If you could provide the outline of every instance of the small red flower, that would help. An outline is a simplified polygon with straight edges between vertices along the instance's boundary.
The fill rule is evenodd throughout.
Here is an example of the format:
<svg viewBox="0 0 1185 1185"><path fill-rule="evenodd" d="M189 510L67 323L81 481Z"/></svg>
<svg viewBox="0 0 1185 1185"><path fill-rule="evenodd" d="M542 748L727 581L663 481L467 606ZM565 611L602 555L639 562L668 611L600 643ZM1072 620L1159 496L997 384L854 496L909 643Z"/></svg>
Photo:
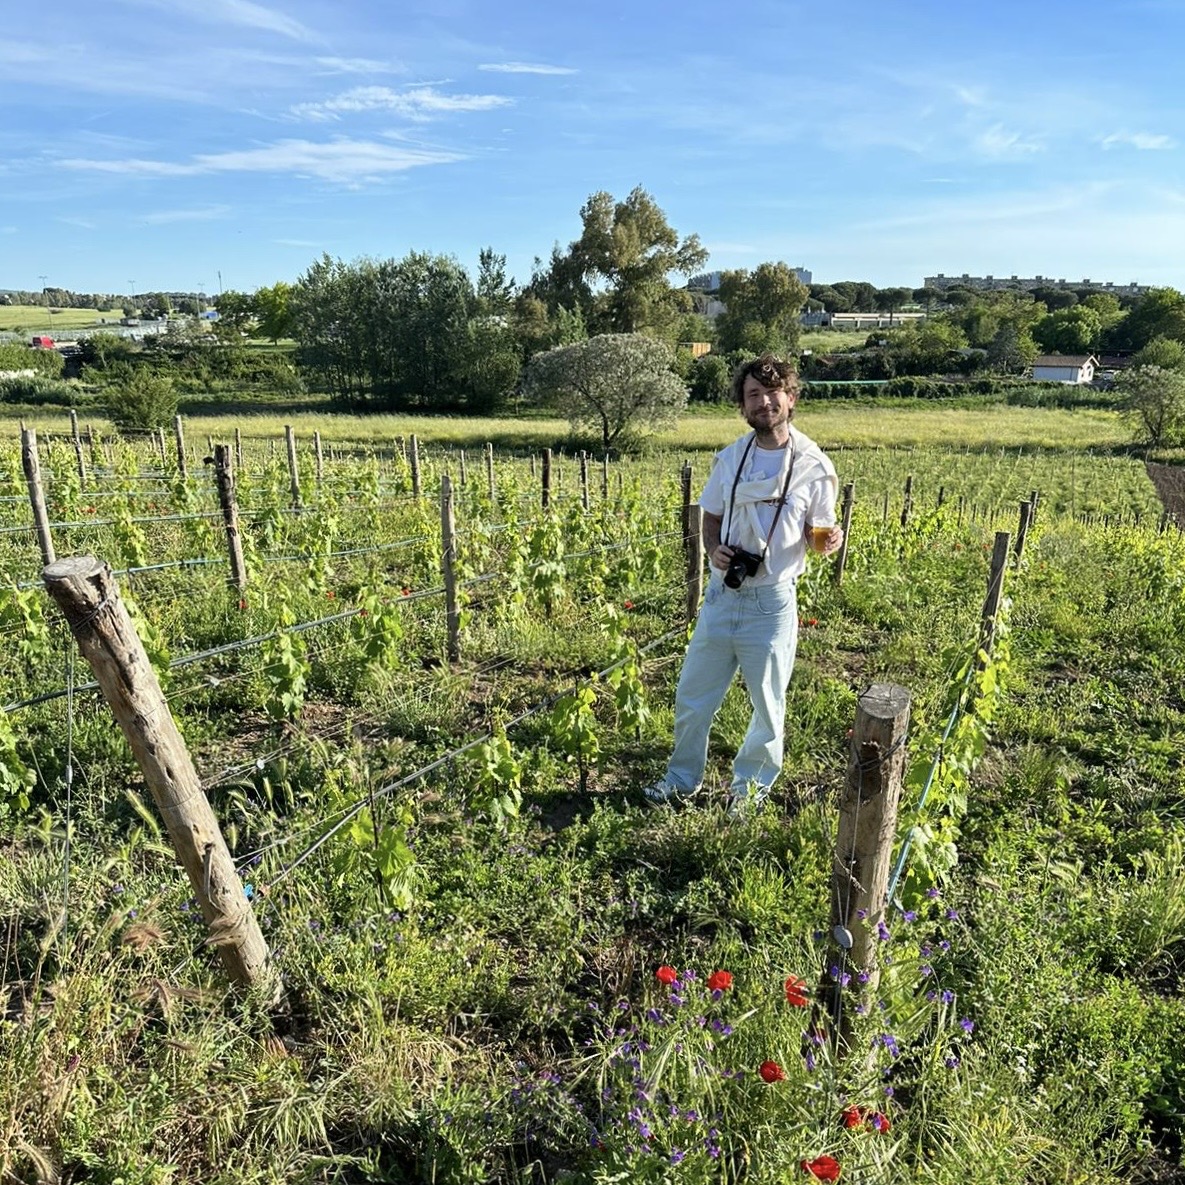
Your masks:
<svg viewBox="0 0 1185 1185"><path fill-rule="evenodd" d="M239 604L239 610L246 610L248 606L247 605L247 601L244 599L240 599Z"/></svg>
<svg viewBox="0 0 1185 1185"><path fill-rule="evenodd" d="M789 976L785 982L785 991L787 1002L796 1007L806 1007L810 1002L806 990L805 980L795 976Z"/></svg>
<svg viewBox="0 0 1185 1185"><path fill-rule="evenodd" d="M839 1178L841 1170L839 1162L831 1156L823 1155L809 1161L805 1160L800 1161L800 1167L803 1171L819 1180L835 1182Z"/></svg>
<svg viewBox="0 0 1185 1185"><path fill-rule="evenodd" d="M769 1084L773 1084L777 1082L784 1081L785 1077L784 1072L778 1063L771 1060L767 1060L760 1065L758 1072L763 1081Z"/></svg>
<svg viewBox="0 0 1185 1185"><path fill-rule="evenodd" d="M814 617L807 619L806 624L811 627L815 627L819 625L819 620Z"/></svg>
<svg viewBox="0 0 1185 1185"><path fill-rule="evenodd" d="M84 508L84 513L88 514L92 514L96 513L96 508L93 506L88 506Z"/></svg>
<svg viewBox="0 0 1185 1185"><path fill-rule="evenodd" d="M368 615L368 610L364 608L359 610L359 615L364 617Z"/></svg>
<svg viewBox="0 0 1185 1185"><path fill-rule="evenodd" d="M731 973L725 970L717 970L710 975L707 982L708 990L715 991L725 991L731 989L733 982L733 977Z"/></svg>
<svg viewBox="0 0 1185 1185"><path fill-rule="evenodd" d="M402 596L406 597L410 595L411 591L410 587L404 585L401 590Z"/></svg>
<svg viewBox="0 0 1185 1185"><path fill-rule="evenodd" d="M333 590L327 590L325 595L327 599L335 599L336 595Z"/></svg>
<svg viewBox="0 0 1185 1185"><path fill-rule="evenodd" d="M672 985L678 981L678 972L672 967L668 965L660 965L655 972L655 978L660 982L668 986Z"/></svg>
<svg viewBox="0 0 1185 1185"><path fill-rule="evenodd" d="M626 599L623 603L623 607L627 610L632 610L634 607L634 603L630 600Z"/></svg>
<svg viewBox="0 0 1185 1185"><path fill-rule="evenodd" d="M869 1123L874 1130L882 1134L888 1133L891 1129L891 1122L886 1114L878 1112L873 1112L869 1118Z"/></svg>
<svg viewBox="0 0 1185 1185"><path fill-rule="evenodd" d="M865 1122L865 1115L863 1111L860 1107L854 1105L850 1105L841 1112L841 1122L843 1127L850 1130L860 1128Z"/></svg>

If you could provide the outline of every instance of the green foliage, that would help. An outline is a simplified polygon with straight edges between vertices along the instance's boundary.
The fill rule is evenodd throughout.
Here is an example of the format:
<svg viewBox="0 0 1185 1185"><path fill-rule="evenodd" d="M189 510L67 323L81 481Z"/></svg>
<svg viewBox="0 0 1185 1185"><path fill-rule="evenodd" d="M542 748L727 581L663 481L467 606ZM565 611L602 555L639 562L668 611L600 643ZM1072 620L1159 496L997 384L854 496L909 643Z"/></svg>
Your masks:
<svg viewBox="0 0 1185 1185"><path fill-rule="evenodd" d="M171 379L151 373L143 368L132 369L126 365L110 365L105 369L103 397L108 413L114 422L121 427L143 430L167 426L171 423L177 412L178 398Z"/></svg>
<svg viewBox="0 0 1185 1185"><path fill-rule="evenodd" d="M21 404L36 406L76 407L84 401L78 388L69 383L48 378L39 375L29 376L0 377L0 403Z"/></svg>
<svg viewBox="0 0 1185 1185"><path fill-rule="evenodd" d="M30 347L19 343L0 341L0 372L32 370L40 377L46 379L56 379L61 377L64 369L65 361L64 356L55 350Z"/></svg>
<svg viewBox="0 0 1185 1185"><path fill-rule="evenodd" d="M1142 366L1125 371L1116 383L1126 412L1135 429L1138 440L1150 446L1185 444L1185 374L1177 370L1165 370L1158 366Z"/></svg>
<svg viewBox="0 0 1185 1185"><path fill-rule="evenodd" d="M642 431L653 430L675 422L687 401L687 389L671 371L674 359L670 346L639 334L605 334L568 346L557 347L533 358L527 370L526 387L529 398L556 406L570 421L574 430L590 426L599 431L601 444L605 451Z"/></svg>
<svg viewBox="0 0 1185 1185"><path fill-rule="evenodd" d="M719 346L725 352L741 351L754 356L768 353L786 357L796 350L800 332L799 315L807 296L807 290L791 267L781 262L760 264L752 273L746 270L725 271L720 278L719 298L726 306L717 323Z"/></svg>

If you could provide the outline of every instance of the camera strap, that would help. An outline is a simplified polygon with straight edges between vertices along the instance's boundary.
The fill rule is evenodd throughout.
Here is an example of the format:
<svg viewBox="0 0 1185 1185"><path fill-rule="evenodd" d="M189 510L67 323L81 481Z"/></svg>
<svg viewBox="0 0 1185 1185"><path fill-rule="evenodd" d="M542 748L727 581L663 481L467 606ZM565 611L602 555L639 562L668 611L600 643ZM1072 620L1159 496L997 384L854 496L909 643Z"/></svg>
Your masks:
<svg viewBox="0 0 1185 1185"><path fill-rule="evenodd" d="M789 485L792 477L796 455L796 447L792 431L789 440L790 458L781 492L770 529L766 536L760 558L763 563L768 553L769 543L773 537L785 504ZM757 433L753 432L749 438L736 469L730 493L726 535L730 534L735 507L735 497L745 463L755 443Z"/></svg>

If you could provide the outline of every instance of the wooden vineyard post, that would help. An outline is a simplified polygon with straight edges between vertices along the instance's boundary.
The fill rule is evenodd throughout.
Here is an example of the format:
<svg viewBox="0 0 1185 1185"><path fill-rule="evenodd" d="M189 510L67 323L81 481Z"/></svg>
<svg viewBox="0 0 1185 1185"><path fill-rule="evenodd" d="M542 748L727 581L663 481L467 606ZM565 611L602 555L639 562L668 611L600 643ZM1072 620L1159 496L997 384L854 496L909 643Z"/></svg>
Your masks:
<svg viewBox="0 0 1185 1185"><path fill-rule="evenodd" d="M580 454L580 479L582 508L586 513L590 508L589 484L588 461L588 455L586 451L582 450Z"/></svg>
<svg viewBox="0 0 1185 1185"><path fill-rule="evenodd" d="M1031 524L1034 505L1031 501L1022 501L1019 505L1019 517L1018 528L1014 548L1015 558L1018 564L1022 558L1029 528Z"/></svg>
<svg viewBox="0 0 1185 1185"><path fill-rule="evenodd" d="M945 487L940 485L938 492L936 502L936 508L940 509L943 506L945 498Z"/></svg>
<svg viewBox="0 0 1185 1185"><path fill-rule="evenodd" d="M44 565L54 563L55 554L42 484L36 434L35 429L23 428L21 432L22 448L22 464L27 485L38 543Z"/></svg>
<svg viewBox="0 0 1185 1185"><path fill-rule="evenodd" d="M241 428L236 427L234 431L235 447L235 464L241 470L243 467L243 460L242 437Z"/></svg>
<svg viewBox="0 0 1185 1185"><path fill-rule="evenodd" d="M290 425L285 425L285 437L290 483L291 505L293 509L300 510L302 506L294 428Z"/></svg>
<svg viewBox="0 0 1185 1185"><path fill-rule="evenodd" d="M314 431L314 444L315 476L316 484L319 488L323 484L324 462L323 450L321 436L319 431Z"/></svg>
<svg viewBox="0 0 1185 1185"><path fill-rule="evenodd" d="M491 504L496 503L496 488L493 443L488 441L485 445L485 459L487 475L488 494Z"/></svg>
<svg viewBox="0 0 1185 1185"><path fill-rule="evenodd" d="M690 512L693 470L690 462L685 462L680 473L681 497L681 530L686 544L690 537Z"/></svg>
<svg viewBox="0 0 1185 1185"><path fill-rule="evenodd" d="M906 528L912 510L913 500L912 494L913 480L913 474L906 476L903 494L903 502L900 520L900 527Z"/></svg>
<svg viewBox="0 0 1185 1185"><path fill-rule="evenodd" d="M447 653L450 663L459 660L459 613L454 563L456 556L456 534L451 482L449 476L443 475L441 481L441 534L442 540L441 563L445 592L447 635Z"/></svg>
<svg viewBox="0 0 1185 1185"><path fill-rule="evenodd" d="M230 565L230 583L242 591L247 586L247 572L244 560L234 489L234 479L230 447L224 444L217 444L214 449L216 484L226 532Z"/></svg>
<svg viewBox="0 0 1185 1185"><path fill-rule="evenodd" d="M880 927L885 924L888 886L905 762L904 743L910 717L910 696L906 689L894 684L873 684L859 697L850 750L846 785L840 807L832 875L832 945L827 968L835 965L855 983L859 975L866 1000L874 994L880 973L876 954ZM849 1047L853 1021L847 1006L856 1004L857 993L844 993L842 982L835 982L828 969L823 978L837 1048L842 1053Z"/></svg>
<svg viewBox="0 0 1185 1185"><path fill-rule="evenodd" d="M1035 489L1030 492L1029 502L1031 507L1029 518L1029 525L1030 529L1035 523L1040 498L1040 491Z"/></svg>
<svg viewBox="0 0 1185 1185"><path fill-rule="evenodd" d="M184 432L182 418L179 414L174 416L173 421L178 471L183 479L188 477Z"/></svg>
<svg viewBox="0 0 1185 1185"><path fill-rule="evenodd" d="M548 509L550 505L552 469L552 453L550 448L544 448L542 452L541 504L543 509Z"/></svg>
<svg viewBox="0 0 1185 1185"><path fill-rule="evenodd" d="M685 615L688 626L695 621L702 595L704 554L704 548L702 534L702 509L697 502L689 507L687 513L687 526L685 534L687 589Z"/></svg>
<svg viewBox="0 0 1185 1185"><path fill-rule="evenodd" d="M281 985L272 968L268 950L223 836L142 644L135 631L108 564L89 556L72 556L46 566L42 574L47 589L63 613L137 761L207 922L209 943L216 947L231 980L239 986L262 988L274 1003Z"/></svg>
<svg viewBox="0 0 1185 1185"><path fill-rule="evenodd" d="M842 583L849 548L851 521L854 503L854 483L846 483L843 489L843 497L841 513L841 525L844 536L841 546L837 554L832 574L833 582L837 585Z"/></svg>
<svg viewBox="0 0 1185 1185"><path fill-rule="evenodd" d="M458 450L459 456L459 476L461 488L465 488L467 484L467 465L464 449Z"/></svg>
<svg viewBox="0 0 1185 1185"><path fill-rule="evenodd" d="M993 644L996 624L996 617L1003 594L1004 573L1007 565L1010 537L1008 531L996 532L986 595L981 617L980 648L990 655Z"/></svg>
<svg viewBox="0 0 1185 1185"><path fill-rule="evenodd" d="M70 413L72 447L75 453L77 470L81 486L85 488L87 477L86 465L84 459L82 442L79 430L79 424L76 410L70 409Z"/></svg>
<svg viewBox="0 0 1185 1185"><path fill-rule="evenodd" d="M886 488L883 499L882 514L882 523L887 525L889 509L890 497L888 489Z"/></svg>
<svg viewBox="0 0 1185 1185"><path fill-rule="evenodd" d="M602 480L601 484L602 502L608 501L609 493L609 458L608 453L605 453L602 460Z"/></svg>
<svg viewBox="0 0 1185 1185"><path fill-rule="evenodd" d="M530 456L530 473L532 481L536 480L537 474L536 456L533 452Z"/></svg>
<svg viewBox="0 0 1185 1185"><path fill-rule="evenodd" d="M418 437L413 434L410 438L410 465L413 497L418 500L421 496L421 476L418 443Z"/></svg>

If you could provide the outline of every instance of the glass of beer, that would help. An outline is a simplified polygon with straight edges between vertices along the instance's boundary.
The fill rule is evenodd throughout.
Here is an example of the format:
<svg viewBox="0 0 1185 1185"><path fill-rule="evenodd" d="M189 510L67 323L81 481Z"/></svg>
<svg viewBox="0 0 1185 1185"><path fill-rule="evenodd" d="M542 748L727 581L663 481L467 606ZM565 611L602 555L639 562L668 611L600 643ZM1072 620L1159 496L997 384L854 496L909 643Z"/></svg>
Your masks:
<svg viewBox="0 0 1185 1185"><path fill-rule="evenodd" d="M824 551L828 538L835 525L833 520L829 522L813 522L806 525L806 540L811 549L820 554Z"/></svg>

